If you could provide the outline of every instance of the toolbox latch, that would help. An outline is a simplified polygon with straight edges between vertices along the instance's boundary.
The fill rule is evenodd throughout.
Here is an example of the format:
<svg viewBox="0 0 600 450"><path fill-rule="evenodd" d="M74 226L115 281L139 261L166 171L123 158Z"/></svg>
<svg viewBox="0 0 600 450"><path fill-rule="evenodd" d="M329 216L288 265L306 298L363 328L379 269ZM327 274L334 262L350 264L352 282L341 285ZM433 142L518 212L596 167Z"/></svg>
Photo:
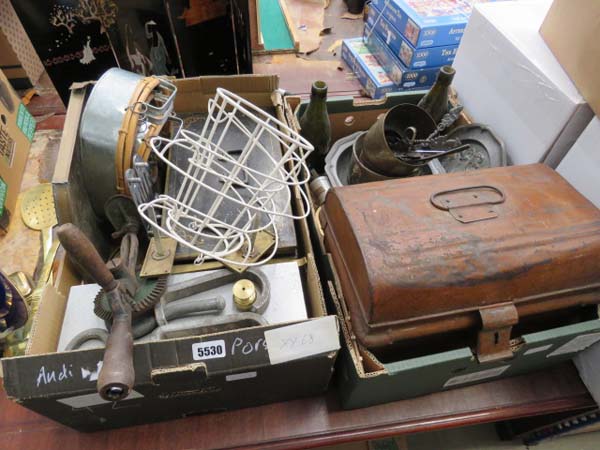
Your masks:
<svg viewBox="0 0 600 450"><path fill-rule="evenodd" d="M510 339L512 326L516 325L518 321L518 313L516 308L513 303L505 303L498 305L479 309L482 322L482 329L478 332L477 347L477 356L479 363L488 362L511 358L513 355L510 345Z"/></svg>
<svg viewBox="0 0 600 450"><path fill-rule="evenodd" d="M467 223L497 218L499 214L495 205L505 202L505 196L502 190L493 186L485 185L479 185L443 191L432 194L429 201L437 208L449 212L458 222Z"/></svg>

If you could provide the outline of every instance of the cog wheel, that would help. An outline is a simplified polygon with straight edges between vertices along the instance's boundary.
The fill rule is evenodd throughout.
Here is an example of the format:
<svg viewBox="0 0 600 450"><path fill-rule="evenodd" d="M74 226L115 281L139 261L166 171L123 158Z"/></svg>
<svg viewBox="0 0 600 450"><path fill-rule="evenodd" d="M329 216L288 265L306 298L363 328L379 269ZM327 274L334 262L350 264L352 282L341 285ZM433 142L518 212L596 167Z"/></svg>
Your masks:
<svg viewBox="0 0 600 450"><path fill-rule="evenodd" d="M135 294L134 298L130 299L130 305L134 316L147 311L153 307L160 299L166 290L167 282L167 276L161 276L154 279L142 278L138 278L139 287ZM112 311L110 307L109 300L104 290L102 288L95 297L94 304L94 313L100 318L107 321L112 321Z"/></svg>

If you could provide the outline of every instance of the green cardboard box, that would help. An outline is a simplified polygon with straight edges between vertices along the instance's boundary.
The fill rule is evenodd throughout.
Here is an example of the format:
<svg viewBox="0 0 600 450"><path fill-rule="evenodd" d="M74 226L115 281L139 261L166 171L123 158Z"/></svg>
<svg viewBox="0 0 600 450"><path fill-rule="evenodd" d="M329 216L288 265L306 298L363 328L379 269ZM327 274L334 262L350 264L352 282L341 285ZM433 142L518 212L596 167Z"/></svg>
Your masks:
<svg viewBox="0 0 600 450"><path fill-rule="evenodd" d="M383 362L356 341L344 318L348 318L349 314L345 306L342 292L333 263L324 246L319 223L314 220L316 209L314 204L310 223L315 250L329 306L340 318L343 340L343 344L336 370L342 405L346 409L358 408L417 396L505 377L518 375L546 368L570 359L580 351L600 340L600 324L597 307L589 320L523 335L511 340L514 355L511 359L487 363L479 363L468 346L412 358ZM356 102L352 97L329 98L328 103L332 132L332 142L357 131L367 130L380 114L401 103L417 103L425 91L389 94L383 101ZM298 97L287 96L285 100L286 117L289 123L298 128L297 120L306 104ZM464 123L468 121L468 116L458 119Z"/></svg>

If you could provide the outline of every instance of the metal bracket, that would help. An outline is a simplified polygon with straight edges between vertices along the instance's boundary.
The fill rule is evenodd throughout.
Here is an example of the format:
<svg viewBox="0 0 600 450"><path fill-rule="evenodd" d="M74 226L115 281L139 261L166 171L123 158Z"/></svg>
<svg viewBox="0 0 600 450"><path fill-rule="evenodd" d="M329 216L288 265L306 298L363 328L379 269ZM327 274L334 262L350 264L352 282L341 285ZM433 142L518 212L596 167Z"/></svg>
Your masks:
<svg viewBox="0 0 600 450"><path fill-rule="evenodd" d="M272 233L266 230L264 230L257 233L253 243L252 251L249 258L247 260L245 249L241 249L233 254L228 255L228 261L223 264L238 273L242 273L249 267L242 264L237 264L234 262L254 262L259 261L264 254L271 250L276 241Z"/></svg>
<svg viewBox="0 0 600 450"><path fill-rule="evenodd" d="M430 202L437 208L449 212L458 222L467 223L497 218L499 214L495 205L504 203L506 196L499 188L487 185L479 185L434 193L430 198Z"/></svg>
<svg viewBox="0 0 600 450"><path fill-rule="evenodd" d="M141 277L150 277L170 274L173 266L176 253L177 243L174 239L162 237L153 237L150 241L142 267L140 274Z"/></svg>
<svg viewBox="0 0 600 450"><path fill-rule="evenodd" d="M505 303L501 304L479 309L482 322L482 329L478 332L477 347L477 358L480 363L489 362L512 358L513 354L510 344L510 339L512 327L518 323L518 313L516 308L513 303Z"/></svg>

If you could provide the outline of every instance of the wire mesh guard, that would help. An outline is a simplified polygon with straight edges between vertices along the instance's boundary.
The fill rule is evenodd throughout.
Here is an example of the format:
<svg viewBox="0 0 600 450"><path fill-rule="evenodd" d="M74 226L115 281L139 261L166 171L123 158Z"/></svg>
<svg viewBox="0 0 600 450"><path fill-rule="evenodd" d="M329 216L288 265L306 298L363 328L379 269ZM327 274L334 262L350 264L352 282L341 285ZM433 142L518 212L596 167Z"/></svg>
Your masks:
<svg viewBox="0 0 600 450"><path fill-rule="evenodd" d="M183 176L183 181L175 197L162 194L153 200L139 205L138 209L142 217L160 232L199 253L196 263L201 263L208 258L243 266L255 266L265 262L274 256L279 242L275 218L279 216L298 219L306 217L310 209L305 189L291 189L308 182L310 175L305 159L313 149L312 145L283 123L242 98L220 87L213 98L208 101L208 117L200 134L183 129L172 139L156 137L151 140L152 150L160 160ZM271 249L257 259L254 249L255 237L262 232L269 232L276 242ZM241 148L225 149L223 144L228 133L237 133L244 137ZM188 167L178 167L169 160L167 152L186 152ZM281 158L275 159L264 145L265 137L277 142L281 149ZM291 208L292 191L298 192L304 205L300 213L294 214ZM204 196L201 209L192 206L198 196ZM275 197L283 191L286 201L275 202ZM261 162L259 167L250 163L258 158Z"/></svg>

